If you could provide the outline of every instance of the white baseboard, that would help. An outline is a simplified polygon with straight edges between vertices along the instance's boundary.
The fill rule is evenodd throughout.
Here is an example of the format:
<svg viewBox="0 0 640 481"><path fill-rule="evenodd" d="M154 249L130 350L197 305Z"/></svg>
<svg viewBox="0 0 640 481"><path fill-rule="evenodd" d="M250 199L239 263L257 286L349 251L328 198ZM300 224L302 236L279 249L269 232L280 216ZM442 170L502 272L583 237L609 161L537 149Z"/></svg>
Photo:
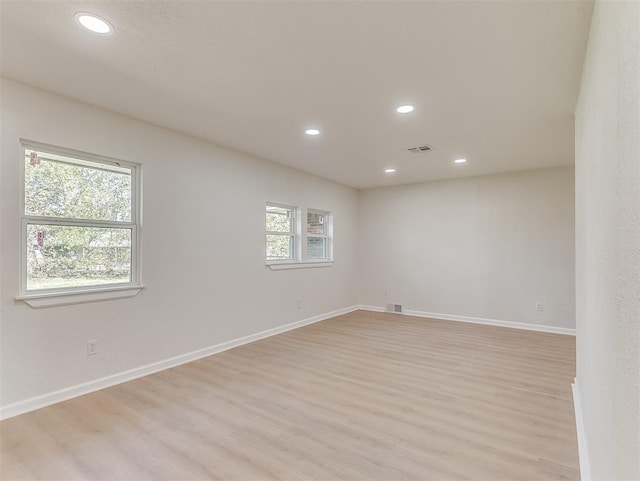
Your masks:
<svg viewBox="0 0 640 481"><path fill-rule="evenodd" d="M385 310L383 307L364 305L359 305L356 307L360 310L363 310L377 312L385 312Z"/></svg>
<svg viewBox="0 0 640 481"><path fill-rule="evenodd" d="M590 481L591 479L590 465L586 435L582 410L579 386L576 378L572 386L574 406L578 447L580 474L581 481Z"/></svg>
<svg viewBox="0 0 640 481"><path fill-rule="evenodd" d="M410 310L404 310L402 314L407 315L437 319L479 324L519 329L529 330L575 336L575 329L525 323L498 320L456 315L420 311ZM385 312L384 308L376 306L358 305L358 309L380 312Z"/></svg>
<svg viewBox="0 0 640 481"><path fill-rule="evenodd" d="M279 334L356 310L356 305L315 316L239 338L142 366L126 371L66 388L0 407L0 420L9 418L83 395L103 389L157 372L171 368L262 339Z"/></svg>

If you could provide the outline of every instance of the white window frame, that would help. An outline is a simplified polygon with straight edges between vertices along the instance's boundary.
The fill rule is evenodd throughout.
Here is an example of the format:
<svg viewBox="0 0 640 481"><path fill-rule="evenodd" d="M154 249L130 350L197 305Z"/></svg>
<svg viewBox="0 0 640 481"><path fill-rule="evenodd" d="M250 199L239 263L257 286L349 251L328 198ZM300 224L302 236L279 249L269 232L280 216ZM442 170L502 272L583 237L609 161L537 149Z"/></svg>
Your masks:
<svg viewBox="0 0 640 481"><path fill-rule="evenodd" d="M19 295L15 298L37 308L135 296L144 286L141 282L141 165L108 157L46 144L20 138L22 155L20 160L20 282ZM131 171L131 220L127 222L80 219L61 217L27 215L25 201L26 192L25 177L25 158L27 150L63 156L83 161L113 166L125 167ZM45 289L27 289L27 228L29 224L131 229L131 267L130 282L76 287Z"/></svg>
<svg viewBox="0 0 640 481"><path fill-rule="evenodd" d="M272 270L298 269L304 268L328 267L333 266L333 217L331 212L323 210L301 208L291 204L266 201L265 213L268 206L289 209L293 211L292 227L294 239L293 242L293 251L291 259L266 259L266 235L284 235L283 233L266 231L265 225L265 264ZM307 212L322 213L325 217L325 221L326 253L327 257L323 258L308 258L307 253Z"/></svg>
<svg viewBox="0 0 640 481"><path fill-rule="evenodd" d="M289 210L291 213L291 228L289 232L271 231L266 231L266 223L265 226L265 258L267 264L287 264L294 263L299 261L300 245L300 229L299 222L300 216L298 207L286 204L271 202L266 202L265 211L265 217L266 215L266 210L270 207ZM270 259L266 258L266 239L268 235L288 236L290 238L291 256L289 259Z"/></svg>
<svg viewBox="0 0 640 481"><path fill-rule="evenodd" d="M329 262L333 260L332 231L332 217L330 212L317 209L306 209L305 215L304 238L304 259L309 262ZM322 238L325 242L325 256L321 258L308 256L308 238ZM308 231L308 214L310 213L322 215L323 221L324 232L322 235L310 234Z"/></svg>

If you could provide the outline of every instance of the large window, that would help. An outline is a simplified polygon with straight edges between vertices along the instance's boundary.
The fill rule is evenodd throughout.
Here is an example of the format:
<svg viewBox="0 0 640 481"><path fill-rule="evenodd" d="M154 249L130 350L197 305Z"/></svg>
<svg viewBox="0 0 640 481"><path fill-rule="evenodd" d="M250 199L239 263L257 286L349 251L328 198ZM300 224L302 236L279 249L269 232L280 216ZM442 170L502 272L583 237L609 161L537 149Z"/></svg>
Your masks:
<svg viewBox="0 0 640 481"><path fill-rule="evenodd" d="M25 294L43 292L59 292L76 291L81 288L133 285L139 283L138 257L139 219L139 167L135 164L24 141L24 168L22 234L22 271L21 292Z"/></svg>
<svg viewBox="0 0 640 481"><path fill-rule="evenodd" d="M269 265L280 264L298 265L309 264L318 265L331 263L333 254L332 249L332 218L330 212L310 209L302 209L298 207L267 202L266 207L266 260Z"/></svg>

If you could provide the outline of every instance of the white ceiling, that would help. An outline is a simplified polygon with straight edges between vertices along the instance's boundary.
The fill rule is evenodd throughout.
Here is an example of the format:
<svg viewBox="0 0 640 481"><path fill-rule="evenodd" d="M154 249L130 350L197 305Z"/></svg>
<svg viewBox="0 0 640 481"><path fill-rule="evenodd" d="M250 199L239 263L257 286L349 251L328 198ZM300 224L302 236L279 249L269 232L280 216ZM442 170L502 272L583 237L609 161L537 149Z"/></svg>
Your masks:
<svg viewBox="0 0 640 481"><path fill-rule="evenodd" d="M573 118L593 1L267 1L119 1L1 0L1 75L172 129L359 188L562 165L573 164ZM113 36L96 36L82 29L72 18L76 11L94 12L110 20L117 30ZM411 154L405 149L427 143L437 150L428 154ZM412 114L398 115L394 109L405 102L417 106ZM304 135L303 130L316 125L322 132L317 138ZM467 164L453 165L453 158L468 157ZM387 166L399 169L393 176L382 173Z"/></svg>

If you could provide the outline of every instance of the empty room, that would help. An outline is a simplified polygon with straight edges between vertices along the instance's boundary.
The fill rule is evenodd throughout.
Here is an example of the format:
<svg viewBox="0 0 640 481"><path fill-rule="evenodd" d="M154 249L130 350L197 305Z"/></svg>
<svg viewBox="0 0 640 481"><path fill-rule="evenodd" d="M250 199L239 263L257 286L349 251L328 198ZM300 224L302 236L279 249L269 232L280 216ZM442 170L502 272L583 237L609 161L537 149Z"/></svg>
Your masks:
<svg viewBox="0 0 640 481"><path fill-rule="evenodd" d="M487 480L640 481L640 0L389 1L273 0L0 0L0 264L0 480L53 480Z"/></svg>

